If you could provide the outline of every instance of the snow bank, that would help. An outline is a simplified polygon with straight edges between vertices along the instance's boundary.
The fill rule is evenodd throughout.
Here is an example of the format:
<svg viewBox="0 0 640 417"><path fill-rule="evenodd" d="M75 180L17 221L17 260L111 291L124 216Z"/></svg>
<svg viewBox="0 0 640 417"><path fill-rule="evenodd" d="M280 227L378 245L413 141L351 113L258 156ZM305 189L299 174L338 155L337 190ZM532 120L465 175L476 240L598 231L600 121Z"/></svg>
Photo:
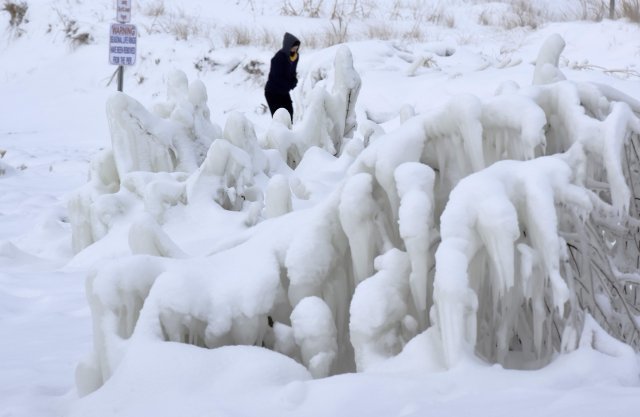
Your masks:
<svg viewBox="0 0 640 417"><path fill-rule="evenodd" d="M72 416L105 415L115 412L121 415L171 415L194 416L215 412L220 407L220 412L228 406L236 413L255 414L266 404L291 397L288 391L293 385L310 379L310 375L303 366L277 353L256 347L229 347L207 350L181 343L140 343L131 347L122 361L121 372L95 393L75 403L66 415Z"/></svg>

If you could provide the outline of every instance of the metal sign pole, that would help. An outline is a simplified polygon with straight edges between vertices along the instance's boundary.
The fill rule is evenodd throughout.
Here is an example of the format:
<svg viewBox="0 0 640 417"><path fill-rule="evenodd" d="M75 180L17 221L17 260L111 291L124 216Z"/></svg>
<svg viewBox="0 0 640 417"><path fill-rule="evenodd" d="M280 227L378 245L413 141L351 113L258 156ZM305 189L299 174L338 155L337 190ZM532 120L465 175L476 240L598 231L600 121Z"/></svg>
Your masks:
<svg viewBox="0 0 640 417"><path fill-rule="evenodd" d="M118 90L119 92L123 92L123 78L124 66L120 65L118 68Z"/></svg>
<svg viewBox="0 0 640 417"><path fill-rule="evenodd" d="M609 18L613 20L615 16L615 0L610 0L610 5Z"/></svg>

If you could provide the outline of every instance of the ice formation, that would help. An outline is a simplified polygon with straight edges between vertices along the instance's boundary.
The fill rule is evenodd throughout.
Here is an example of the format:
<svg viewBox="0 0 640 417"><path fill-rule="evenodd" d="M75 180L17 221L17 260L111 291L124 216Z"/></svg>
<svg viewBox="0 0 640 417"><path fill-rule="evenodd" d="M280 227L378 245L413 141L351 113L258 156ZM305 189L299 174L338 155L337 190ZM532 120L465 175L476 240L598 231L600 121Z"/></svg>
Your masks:
<svg viewBox="0 0 640 417"><path fill-rule="evenodd" d="M107 102L113 146L93 160L90 180L70 202L74 247L81 254L104 239L121 239L129 245L89 276L86 290L94 320L94 351L78 368L78 387L83 394L96 390L115 373L131 345L170 341L210 348L241 344L262 346L289 356L305 365L314 377L370 369L400 353L416 335L427 332L430 348L422 352L450 368L471 355L516 369L545 366L559 352L570 351L585 341L579 337L599 325L615 337L635 347L640 346L637 312L639 204L638 102L608 87L565 80L556 64L565 42L555 34L542 46L531 87L504 83L493 98L460 95L428 113L417 114L407 106L397 129L387 132L370 120L357 130L355 112L360 83L349 48L337 49L331 88L320 82L311 90L303 117L293 125L287 114L278 111L265 135L257 134L248 119L239 113L229 114L224 131L210 123L204 86L176 72L168 80L168 102L156 106L154 116L133 99L120 93Z"/></svg>
<svg viewBox="0 0 640 417"><path fill-rule="evenodd" d="M283 158L291 168L295 169L305 152L311 147L319 147L326 150L335 156L340 153L344 143L353 137L357 127L355 113L355 107L361 84L360 77L353 67L353 60L351 51L344 45L337 50L334 65L334 81L330 92L322 85L315 85L310 94L310 101L299 124L292 126L288 113L283 110L278 110L274 115L272 125L265 136L261 141L261 145L267 149L277 149Z"/></svg>

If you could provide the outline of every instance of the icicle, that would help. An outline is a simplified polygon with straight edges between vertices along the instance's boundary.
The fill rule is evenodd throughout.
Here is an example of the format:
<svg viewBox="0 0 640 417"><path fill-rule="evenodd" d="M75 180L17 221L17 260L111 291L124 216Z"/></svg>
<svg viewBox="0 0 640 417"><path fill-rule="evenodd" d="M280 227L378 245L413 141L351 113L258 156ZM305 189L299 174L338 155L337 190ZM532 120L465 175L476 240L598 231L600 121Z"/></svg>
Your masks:
<svg viewBox="0 0 640 417"><path fill-rule="evenodd" d="M373 261L376 254L375 251L377 246L375 228L375 217L377 213L377 206L372 195L372 176L363 173L352 176L346 183L342 191L339 207L339 216L342 227L349 240L349 245L351 249L351 257L353 265L354 279L356 285L373 274Z"/></svg>
<svg viewBox="0 0 640 417"><path fill-rule="evenodd" d="M485 247L494 266L496 274L492 278L494 288L497 292L497 297L502 298L508 290L514 286L514 244L520 233L516 210L508 200L502 200L498 197L505 194L496 191L494 200L484 200L478 203L477 210L477 220L476 229Z"/></svg>
<svg viewBox="0 0 640 417"><path fill-rule="evenodd" d="M428 274L430 267L430 259L429 248L432 237L431 233L434 227L434 212L433 190L435 179L435 172L426 165L415 163L406 163L396 168L395 177L400 198L399 221L400 235L404 241L411 263L410 285L413 301L419 315L418 317L420 328L424 329L428 324L427 300L429 299Z"/></svg>

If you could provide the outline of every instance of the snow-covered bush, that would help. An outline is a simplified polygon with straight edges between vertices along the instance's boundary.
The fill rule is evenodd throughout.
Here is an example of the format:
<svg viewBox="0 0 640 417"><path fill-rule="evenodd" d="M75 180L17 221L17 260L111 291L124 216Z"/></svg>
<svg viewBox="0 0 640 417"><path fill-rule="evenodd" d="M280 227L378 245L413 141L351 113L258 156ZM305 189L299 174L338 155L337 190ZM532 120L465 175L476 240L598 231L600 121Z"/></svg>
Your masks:
<svg viewBox="0 0 640 417"><path fill-rule="evenodd" d="M523 0L508 0L499 2L492 2L483 9L479 16L479 22L484 25L492 25L502 27L506 29L511 29L519 27L527 27L535 29L536 27L552 18L542 5Z"/></svg>
<svg viewBox="0 0 640 417"><path fill-rule="evenodd" d="M522 90L521 94L532 99L544 113L547 156L526 162L500 162L461 181L451 194L440 223L442 241L436 254L435 315L449 365L455 363L463 352L473 350L490 361L517 367L535 367L547 363L556 351L575 349L586 311L596 317L604 328L618 338L638 347L637 309L634 298L637 294L637 264L640 254L637 237L640 214L637 203L637 189L640 160L637 153L640 124L637 101L618 92L592 84L567 82L557 68L557 59L565 42L555 34L542 47L533 83L545 85ZM537 121L534 132L543 126Z"/></svg>
<svg viewBox="0 0 640 417"><path fill-rule="evenodd" d="M118 235L126 236L128 247L116 260L100 266L88 279L87 290L94 319L94 352L78 369L78 384L83 394L97 389L123 365L128 348L169 341L209 348L238 344L262 346L299 360L314 377L371 369L401 352L416 335L426 332L430 354L443 368L454 366L470 354L514 368L541 367L559 352L577 349L585 322L594 329L589 314L612 335L636 347L640 345L636 323L640 213L638 208L640 103L609 87L565 80L556 65L565 41L554 35L543 46L531 87L504 83L495 97L483 99L463 94L424 115L405 107L399 128L387 133L372 121L362 129L369 135L355 135L355 100L361 85L347 47L337 50L331 94L320 83L314 87L301 120L293 126L286 113L277 112L267 132L259 139L250 122L241 114L230 114L223 132L209 123L205 87L178 74L170 78L168 103L158 106L154 116L128 96L116 95L108 104L113 147L94 161L90 181L70 203L76 250ZM321 165L326 175L317 177Z"/></svg>
<svg viewBox="0 0 640 417"><path fill-rule="evenodd" d="M167 102L156 104L153 115L133 98L121 93L112 96L107 103L107 115L111 131L112 149L105 151L92 161L89 183L70 200L70 216L73 232L73 246L75 251L79 251L106 235L119 217L123 217L135 204L135 200L143 201L147 210L160 220L164 204L174 205L179 202L186 203L188 197L195 198L199 183L203 181L203 169L214 175L220 171L220 178L212 179L218 188L211 191L221 205L238 209L238 200L243 198L245 184L250 188L251 180L237 179L223 169L215 169L217 163L225 165L230 162L219 155L205 159L212 144L218 138L226 143L216 143L217 148L234 150L229 157L241 166L249 164L253 161L237 145L230 144L228 140L242 141L244 125L236 119L231 119L224 140L221 128L210 122L206 89L201 81L195 81L189 84L185 74L176 70L168 77ZM192 178L187 192L186 178L196 170L200 171L196 178ZM245 176L243 169L236 169L232 175ZM256 150L254 146L248 150L252 156ZM160 177L150 174L164 172ZM251 167L249 175L254 174Z"/></svg>
<svg viewBox="0 0 640 417"><path fill-rule="evenodd" d="M28 19L26 18L27 12L29 8L27 2L21 1L17 1L5 0L0 11L8 12L9 18L9 27L13 34L17 37L21 36L24 32L23 23L28 23Z"/></svg>

